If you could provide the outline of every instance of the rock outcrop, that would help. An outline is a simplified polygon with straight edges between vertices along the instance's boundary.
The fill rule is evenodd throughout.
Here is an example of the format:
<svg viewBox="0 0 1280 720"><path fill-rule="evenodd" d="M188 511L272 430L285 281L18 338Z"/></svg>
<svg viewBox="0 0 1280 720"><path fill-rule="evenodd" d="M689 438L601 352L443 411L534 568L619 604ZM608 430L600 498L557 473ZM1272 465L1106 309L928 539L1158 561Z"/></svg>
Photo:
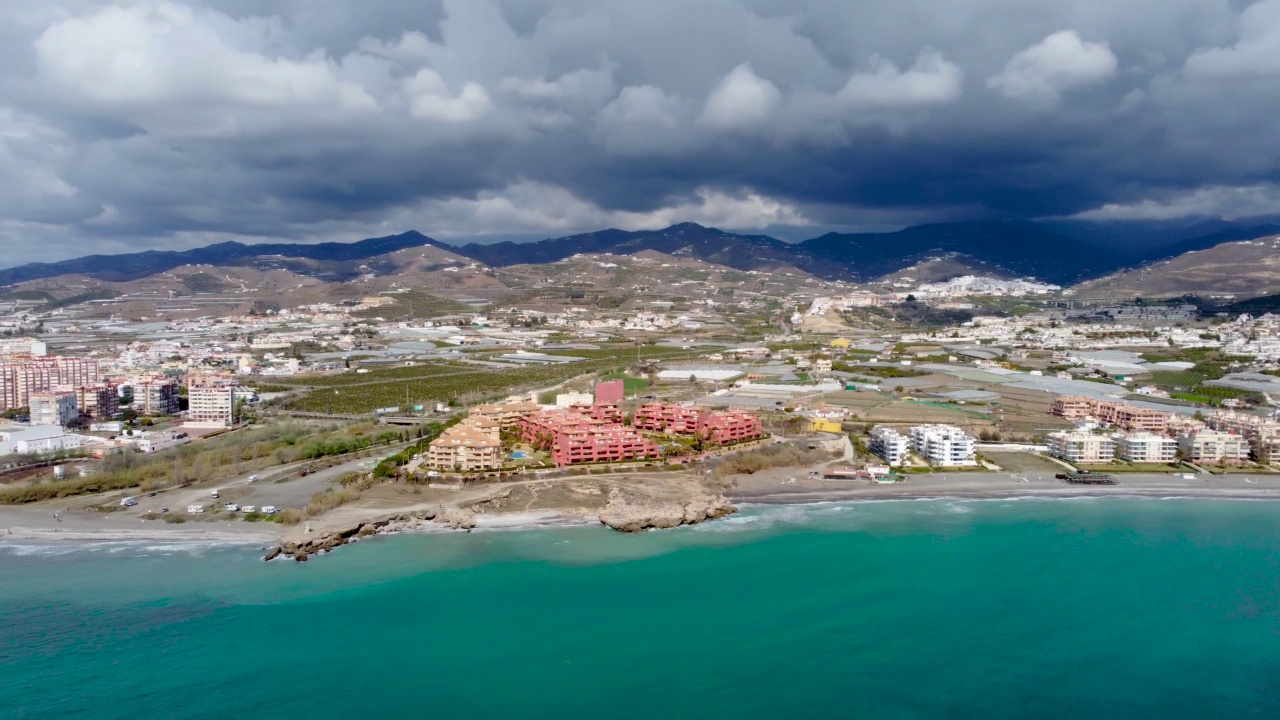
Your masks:
<svg viewBox="0 0 1280 720"><path fill-rule="evenodd" d="M285 556L300 562L306 561L311 555L328 552L347 543L382 533L391 533L417 529L432 521L438 521L450 527L468 529L475 526L474 514L444 509L407 513L401 513L375 519L359 521L324 532L312 538L298 536L298 532L291 533L277 546L271 549L263 559L269 561Z"/></svg>
<svg viewBox="0 0 1280 720"><path fill-rule="evenodd" d="M691 498L677 499L664 499L631 495L615 492L610 495L609 503L599 516L600 522L620 532L638 532L651 529L663 529L694 524L735 513L738 509L722 496L700 495Z"/></svg>

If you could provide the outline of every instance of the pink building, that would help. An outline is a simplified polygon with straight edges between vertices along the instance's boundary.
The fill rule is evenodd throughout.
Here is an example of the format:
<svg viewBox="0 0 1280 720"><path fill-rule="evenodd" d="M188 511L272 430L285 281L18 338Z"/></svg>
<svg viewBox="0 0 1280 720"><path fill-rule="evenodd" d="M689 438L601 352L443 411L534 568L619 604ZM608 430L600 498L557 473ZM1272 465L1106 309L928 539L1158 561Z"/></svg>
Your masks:
<svg viewBox="0 0 1280 720"><path fill-rule="evenodd" d="M521 417L517 426L521 439L538 448L550 450L554 462L559 466L593 463L656 459L660 457L660 447L619 423L593 419L580 411L565 410L532 413Z"/></svg>
<svg viewBox="0 0 1280 720"><path fill-rule="evenodd" d="M595 403L607 405L620 403L625 397L625 384L622 378L608 381L597 383L595 387Z"/></svg>
<svg viewBox="0 0 1280 720"><path fill-rule="evenodd" d="M742 412L710 412L700 406L686 406L657 403L648 403L639 407L632 422L637 429L677 435L699 435L715 445L732 444L762 438L765 434L759 418L753 414Z"/></svg>

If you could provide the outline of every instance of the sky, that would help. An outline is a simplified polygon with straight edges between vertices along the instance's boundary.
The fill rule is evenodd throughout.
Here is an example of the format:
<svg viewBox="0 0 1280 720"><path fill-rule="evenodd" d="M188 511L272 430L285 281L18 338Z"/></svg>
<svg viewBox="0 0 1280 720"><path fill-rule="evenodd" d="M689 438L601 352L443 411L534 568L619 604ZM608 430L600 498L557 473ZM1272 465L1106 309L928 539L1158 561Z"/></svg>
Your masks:
<svg viewBox="0 0 1280 720"><path fill-rule="evenodd" d="M685 221L799 238L830 228L891 229L924 222L1003 218L1064 218L1123 221L1276 216L1280 197L1280 0L896 0L891 3L801 0L194 0L190 2L4 0L0 13L0 266L105 252L187 248L217 242L352 240L415 229L442 240L486 236L550 237L610 227L650 229Z"/></svg>

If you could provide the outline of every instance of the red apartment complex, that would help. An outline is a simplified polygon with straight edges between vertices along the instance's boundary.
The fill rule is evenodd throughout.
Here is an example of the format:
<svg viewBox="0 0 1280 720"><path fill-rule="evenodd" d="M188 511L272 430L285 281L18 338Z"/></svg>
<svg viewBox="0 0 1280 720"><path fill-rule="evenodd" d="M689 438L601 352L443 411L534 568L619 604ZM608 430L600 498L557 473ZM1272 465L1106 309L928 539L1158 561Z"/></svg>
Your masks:
<svg viewBox="0 0 1280 720"><path fill-rule="evenodd" d="M632 424L638 429L677 435L699 435L715 445L731 444L765 437L763 427L758 417L751 413L739 412L712 412L698 406L687 406L659 403L648 403L637 408Z"/></svg>
<svg viewBox="0 0 1280 720"><path fill-rule="evenodd" d="M653 442L615 421L595 419L586 413L573 410L531 412L521 417L517 425L521 440L541 449L549 449L556 466L603 462L618 462L634 460L653 459L660 457L660 448Z"/></svg>
<svg viewBox="0 0 1280 720"><path fill-rule="evenodd" d="M1051 408L1051 413L1068 419L1092 418L1131 431L1144 431L1162 434L1168 430L1170 422L1170 413L1152 409L1136 407L1123 402L1099 400L1080 396L1067 396L1056 399Z"/></svg>

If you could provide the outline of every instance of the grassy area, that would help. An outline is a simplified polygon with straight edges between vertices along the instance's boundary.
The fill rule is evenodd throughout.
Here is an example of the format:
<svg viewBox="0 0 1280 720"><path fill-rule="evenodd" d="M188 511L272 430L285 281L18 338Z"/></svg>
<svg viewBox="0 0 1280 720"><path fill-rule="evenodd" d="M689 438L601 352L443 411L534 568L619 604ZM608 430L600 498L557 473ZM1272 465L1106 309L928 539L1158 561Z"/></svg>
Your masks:
<svg viewBox="0 0 1280 720"><path fill-rule="evenodd" d="M397 441L405 437L409 431L391 431L369 424L327 430L298 424L287 423L250 430L243 430L152 454L129 452L108 456L94 465L94 471L86 476L0 488L0 504L17 504L138 487L143 491L147 491L220 479L300 461L347 453Z"/></svg>
<svg viewBox="0 0 1280 720"><path fill-rule="evenodd" d="M372 369L365 373L347 372L331 375L316 375L282 376L275 379L276 384L295 387L324 387L333 388L347 386L409 381L430 377L464 374L476 375L488 372L485 368L473 364L457 363L428 363L411 366L384 367Z"/></svg>
<svg viewBox="0 0 1280 720"><path fill-rule="evenodd" d="M1079 465L1080 468L1104 474L1109 473L1176 473L1193 471L1178 464L1138 463L1130 463L1122 461L1117 461L1109 464L1095 465Z"/></svg>
<svg viewBox="0 0 1280 720"><path fill-rule="evenodd" d="M620 379L624 381L624 391L626 395L633 395L641 393L649 387L649 383L647 379L634 377L623 373L613 373L600 378L605 381Z"/></svg>

